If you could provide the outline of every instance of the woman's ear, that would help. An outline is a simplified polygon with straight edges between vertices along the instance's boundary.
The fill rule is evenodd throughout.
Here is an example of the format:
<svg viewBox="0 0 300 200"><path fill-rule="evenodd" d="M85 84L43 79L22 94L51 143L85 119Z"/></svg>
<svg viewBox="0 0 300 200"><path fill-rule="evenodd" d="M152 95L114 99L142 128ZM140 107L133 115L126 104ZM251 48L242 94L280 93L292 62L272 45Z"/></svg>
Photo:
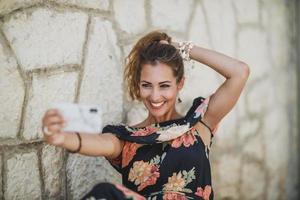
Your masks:
<svg viewBox="0 0 300 200"><path fill-rule="evenodd" d="M179 82L177 86L179 91L180 90L183 88L185 80L185 77L183 77Z"/></svg>

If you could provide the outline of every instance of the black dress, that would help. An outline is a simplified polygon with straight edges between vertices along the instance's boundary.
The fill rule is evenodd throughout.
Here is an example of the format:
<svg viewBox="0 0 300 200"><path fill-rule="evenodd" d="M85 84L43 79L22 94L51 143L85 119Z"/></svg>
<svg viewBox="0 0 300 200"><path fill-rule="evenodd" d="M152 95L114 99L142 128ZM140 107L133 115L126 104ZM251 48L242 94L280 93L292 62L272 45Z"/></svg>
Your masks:
<svg viewBox="0 0 300 200"><path fill-rule="evenodd" d="M198 97L193 102L193 104L185 116L179 119L171 120L141 128L135 128L124 125L109 125L103 128L103 133L112 133L125 142L124 147L120 156L113 160L109 160L113 167L119 171L122 175L122 184L101 183L97 185L87 194L82 198L90 200L99 199L117 200L121 199L156 200L175 200L198 199L213 199L213 193L211 179L211 171L209 159L209 146L205 145L202 140L199 133L195 127L196 123L203 123L201 119L207 109L209 98ZM213 136L214 131L210 130Z"/></svg>

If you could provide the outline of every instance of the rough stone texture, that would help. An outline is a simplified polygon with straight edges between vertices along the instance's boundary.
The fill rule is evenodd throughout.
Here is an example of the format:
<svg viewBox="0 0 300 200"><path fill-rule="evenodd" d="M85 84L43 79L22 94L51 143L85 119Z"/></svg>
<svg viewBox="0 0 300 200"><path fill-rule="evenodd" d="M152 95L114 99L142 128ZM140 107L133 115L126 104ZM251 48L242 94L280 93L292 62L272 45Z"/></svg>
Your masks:
<svg viewBox="0 0 300 200"><path fill-rule="evenodd" d="M79 64L81 63L81 59L82 47L84 42L87 19L87 15L80 13L68 12L62 13L47 9L35 9L32 13L24 12L20 12L4 23L3 28L4 32L10 43L18 59L21 66L26 69L31 69L54 65Z"/></svg>
<svg viewBox="0 0 300 200"><path fill-rule="evenodd" d="M248 164L244 164L242 171L242 176L241 191L242 197L239 199L263 199L264 188L266 183L265 178L264 172L260 166L254 163L246 163Z"/></svg>
<svg viewBox="0 0 300 200"><path fill-rule="evenodd" d="M102 107L104 124L111 122L120 122L122 118L122 77L120 55L120 50L116 43L116 36L112 28L112 24L110 22L101 20L101 18L93 18L91 24L91 28L87 50L86 59L84 65L84 73L80 93L80 102L85 103L98 104Z"/></svg>
<svg viewBox="0 0 300 200"><path fill-rule="evenodd" d="M189 39L197 44L202 44L200 45L207 48L211 48L211 40L209 32L207 20L204 11L203 4L198 3L196 6L195 11L194 17L192 19L191 23L191 27L189 35Z"/></svg>
<svg viewBox="0 0 300 200"><path fill-rule="evenodd" d="M41 190L40 175L38 165L38 158L35 152L30 153L18 154L12 156L7 161L7 181L5 189L5 199L41 199Z"/></svg>
<svg viewBox="0 0 300 200"><path fill-rule="evenodd" d="M1 0L0 3L0 16L3 15L10 13L12 11L22 8L28 7L34 5L38 3L40 3L44 0Z"/></svg>
<svg viewBox="0 0 300 200"><path fill-rule="evenodd" d="M251 76L249 80L251 81L264 76L272 69L269 54L269 49L266 32L263 31L258 29L253 29L245 28L239 32L238 43L238 56L251 67Z"/></svg>
<svg viewBox="0 0 300 200"><path fill-rule="evenodd" d="M16 61L7 47L4 43L3 39L0 34L0 61L1 65L0 70L0 127L0 138L15 138L17 135L19 127L22 108L22 104L24 99L24 84L22 79L18 70Z"/></svg>
<svg viewBox="0 0 300 200"><path fill-rule="evenodd" d="M48 198L54 198L59 196L59 195L63 196L64 194L64 173L63 156L63 152L61 148L54 147L54 146L47 145L43 148L42 155L42 166L44 178L44 195Z"/></svg>
<svg viewBox="0 0 300 200"><path fill-rule="evenodd" d="M23 137L27 140L37 139L42 137L41 126L41 120L44 113L53 103L66 101L70 102L74 101L76 81L77 81L77 73L73 72L68 73L64 73L60 72L62 73L49 75L40 76L33 74L32 86L28 98L28 104L26 110L24 126Z"/></svg>
<svg viewBox="0 0 300 200"><path fill-rule="evenodd" d="M248 90L248 97L247 99L249 104L248 106L248 110L252 113L257 113L265 112L279 105L273 100L276 100L276 96L274 90L275 89L269 86L273 84L273 82L268 79L266 79L259 82L258 83L258 80L252 88Z"/></svg>
<svg viewBox="0 0 300 200"><path fill-rule="evenodd" d="M275 0L200 0L162 0L143 1L75 0L23 0L1 1L0 3L0 81L1 85L0 144L4 144L13 154L4 156L4 167L0 177L4 184L4 200L26 190L27 199L41 198L40 189L45 190L42 199L77 199L95 184L101 181L120 182L120 177L104 159L72 155L68 157L62 154L61 150L46 145L38 155L41 162L41 174L36 170L34 174L29 174L27 169L33 170L37 169L37 156L34 152L41 149L35 143L41 139L40 126L41 117L46 108L54 101L72 101L77 100L81 103L93 103L102 105L104 112L104 124L123 122L132 125L142 121L148 113L141 103L128 102L123 91L122 72L123 57L127 55L135 42L146 32L159 28L167 31L175 41L190 40L201 46L213 49L246 62L251 68L250 78L239 100L233 110L222 120L214 140L210 158L211 162L215 199L299 199L298 184L295 178L299 172L296 163L297 135L296 120L297 95L296 90L297 77L295 60L298 54L293 43L296 39L294 14L295 1ZM184 102L177 105L178 111L184 115L195 96L208 97L225 80L208 67L193 62L185 63L186 81L183 91L179 95ZM29 183L18 183L18 188L10 187L13 175L23 177L36 177ZM16 138L19 126L24 140ZM21 160L15 169L12 163L17 159ZM68 158L67 169L62 169L63 163ZM23 110L25 119L20 119ZM34 186L35 190L25 189ZM29 87L26 91L23 84ZM17 68L18 62L21 68Z"/></svg>
<svg viewBox="0 0 300 200"><path fill-rule="evenodd" d="M102 10L109 10L109 0L49 0L57 3L61 3L65 5L71 5L79 7L86 8Z"/></svg>
<svg viewBox="0 0 300 200"><path fill-rule="evenodd" d="M260 12L259 7L259 0L253 0L249 1L243 0L236 0L232 1L234 2L237 12L237 18L239 23L255 23L259 22L259 16Z"/></svg>
<svg viewBox="0 0 300 200"><path fill-rule="evenodd" d="M187 28L188 21L191 13L192 7L194 1L190 0L191 1L179 0L153 0L150 2L151 6L151 18L153 25L153 26L166 30L170 30L186 32Z"/></svg>
<svg viewBox="0 0 300 200"><path fill-rule="evenodd" d="M211 38L212 48L230 56L235 56L235 42L236 24L236 20L234 16L234 11L231 0L225 0L221 1L215 0L203 0L203 6L205 10L209 32L208 33L209 37Z"/></svg>
<svg viewBox="0 0 300 200"><path fill-rule="evenodd" d="M2 161L2 157L0 154L0 168L1 166L0 171L0 188L3 188L3 184L2 186L3 180L2 181L3 177L2 179L3 176L2 165L3 165ZM4 199L3 192L3 190L1 190L0 193L0 199Z"/></svg>
<svg viewBox="0 0 300 200"><path fill-rule="evenodd" d="M144 4L145 4L144 0L115 0L114 3L114 11L115 17L121 29L129 33L138 33L143 31L146 27L145 11Z"/></svg>
<svg viewBox="0 0 300 200"><path fill-rule="evenodd" d="M67 179L70 190L70 193L73 199L79 199L86 193L91 190L93 186L100 182L116 182L120 183L121 180L120 177L114 169L101 157L90 157L78 155L71 155L68 160L67 165Z"/></svg>
<svg viewBox="0 0 300 200"><path fill-rule="evenodd" d="M116 36L112 28L112 24L108 21L104 21L100 18L96 17L91 20L89 36L89 40L87 44L86 57L84 65L84 73L80 93L80 103L86 103L97 104L101 105L103 112L103 124L114 122L121 122L122 118L122 108L123 100L121 71L120 60L120 52L119 48L116 44ZM70 183L71 193L74 199L78 199L83 193L91 189L93 185L100 181L109 180L115 180L117 175L102 158L94 158L75 156L71 156L67 163L68 175L68 179Z"/></svg>
<svg viewBox="0 0 300 200"><path fill-rule="evenodd" d="M221 199L227 199L225 198L232 199L238 199L238 190L236 186L239 182L240 179L239 176L235 176L241 167L241 156L239 155L233 154L231 155L225 155L218 159L218 168L221 169L217 171L219 179L216 184L216 188L220 194Z"/></svg>

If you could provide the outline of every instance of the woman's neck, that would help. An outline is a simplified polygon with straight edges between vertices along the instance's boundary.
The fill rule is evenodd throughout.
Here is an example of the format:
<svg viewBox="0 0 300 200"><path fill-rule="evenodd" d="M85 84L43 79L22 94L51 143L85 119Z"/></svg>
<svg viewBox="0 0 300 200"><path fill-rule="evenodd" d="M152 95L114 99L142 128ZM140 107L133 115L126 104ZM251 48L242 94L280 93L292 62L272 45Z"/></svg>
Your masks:
<svg viewBox="0 0 300 200"><path fill-rule="evenodd" d="M182 117L175 109L171 112L166 114L166 115L158 117L156 117L152 115L150 114L152 113L148 113L148 117L146 118L145 123L148 125L159 123L166 121L177 119Z"/></svg>

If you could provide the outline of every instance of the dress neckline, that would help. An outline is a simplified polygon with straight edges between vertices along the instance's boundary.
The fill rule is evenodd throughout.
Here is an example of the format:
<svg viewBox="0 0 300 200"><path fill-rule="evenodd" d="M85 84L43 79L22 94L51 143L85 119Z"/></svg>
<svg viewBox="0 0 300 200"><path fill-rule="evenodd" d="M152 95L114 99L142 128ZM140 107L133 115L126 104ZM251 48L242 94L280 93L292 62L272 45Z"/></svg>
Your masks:
<svg viewBox="0 0 300 200"><path fill-rule="evenodd" d="M162 122L157 123L153 123L149 125L146 126L136 127L128 125L127 126L134 129L143 129L149 127L164 127L174 124L180 125L186 122L187 112L186 115L183 116L179 118L167 120Z"/></svg>

